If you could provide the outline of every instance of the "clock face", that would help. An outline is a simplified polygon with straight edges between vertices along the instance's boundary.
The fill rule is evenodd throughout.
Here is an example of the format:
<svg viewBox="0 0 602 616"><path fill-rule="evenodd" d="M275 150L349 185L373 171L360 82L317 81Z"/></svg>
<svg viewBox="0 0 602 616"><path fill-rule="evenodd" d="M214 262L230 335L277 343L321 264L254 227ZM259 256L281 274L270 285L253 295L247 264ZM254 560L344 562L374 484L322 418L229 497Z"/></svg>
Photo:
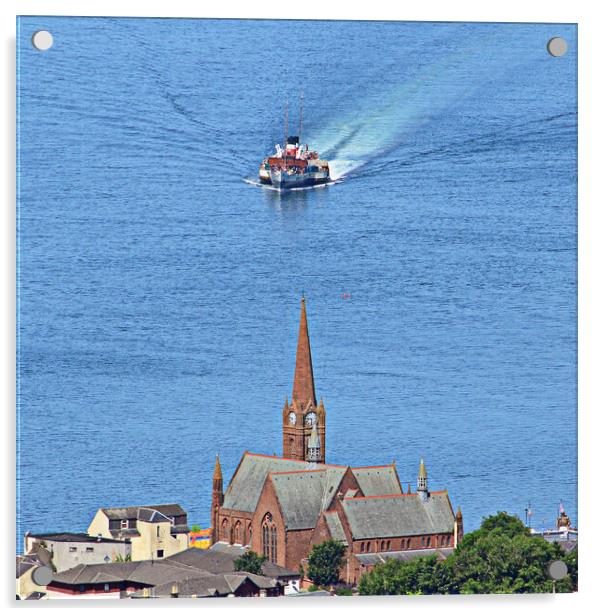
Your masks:
<svg viewBox="0 0 602 616"><path fill-rule="evenodd" d="M310 412L305 418L305 422L306 426L308 426L313 427L316 421L316 415L314 412Z"/></svg>
<svg viewBox="0 0 602 616"><path fill-rule="evenodd" d="M294 412L290 412L289 416L288 417L290 426L291 425L295 425L296 423L296 415Z"/></svg>

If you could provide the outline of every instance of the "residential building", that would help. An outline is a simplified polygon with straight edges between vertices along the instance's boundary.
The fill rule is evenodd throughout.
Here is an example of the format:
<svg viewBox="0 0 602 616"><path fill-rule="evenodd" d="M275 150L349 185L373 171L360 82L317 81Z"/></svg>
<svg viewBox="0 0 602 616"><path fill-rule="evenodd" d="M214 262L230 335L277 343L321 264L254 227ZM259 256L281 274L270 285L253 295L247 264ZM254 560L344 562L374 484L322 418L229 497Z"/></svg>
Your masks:
<svg viewBox="0 0 602 616"><path fill-rule="evenodd" d="M188 548L188 533L187 514L178 503L160 505L102 508L97 511L88 529L88 534L116 539L128 539L131 543L131 561L162 559Z"/></svg>
<svg viewBox="0 0 602 616"><path fill-rule="evenodd" d="M49 563L55 571L60 572L74 567L79 564L94 564L127 560L131 558L132 547L130 541L103 537L99 534L94 536L82 533L62 532L64 533L26 533L24 540L24 551L26 555L36 554L46 552L49 556Z"/></svg>

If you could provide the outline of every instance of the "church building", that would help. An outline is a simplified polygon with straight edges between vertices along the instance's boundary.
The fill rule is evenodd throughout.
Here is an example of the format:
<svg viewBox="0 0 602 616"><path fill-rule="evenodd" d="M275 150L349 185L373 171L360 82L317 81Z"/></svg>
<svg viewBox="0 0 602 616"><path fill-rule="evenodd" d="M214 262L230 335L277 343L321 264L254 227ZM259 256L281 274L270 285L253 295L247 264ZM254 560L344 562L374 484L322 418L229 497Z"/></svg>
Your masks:
<svg viewBox="0 0 602 616"><path fill-rule="evenodd" d="M316 398L305 298L302 300L294 379L291 400L286 399L282 412L283 457L244 452L225 493L219 456L215 464L211 507L212 541L245 546L287 569L297 570L309 554L312 546L331 538L342 541L347 548L346 563L341 575L347 583L357 583L362 573L388 558L404 559L433 552L445 558L463 537L462 515L459 509L455 515L446 490L430 491L425 464L420 460L416 492L403 491L395 464L359 467L326 463L326 411L323 401Z"/></svg>

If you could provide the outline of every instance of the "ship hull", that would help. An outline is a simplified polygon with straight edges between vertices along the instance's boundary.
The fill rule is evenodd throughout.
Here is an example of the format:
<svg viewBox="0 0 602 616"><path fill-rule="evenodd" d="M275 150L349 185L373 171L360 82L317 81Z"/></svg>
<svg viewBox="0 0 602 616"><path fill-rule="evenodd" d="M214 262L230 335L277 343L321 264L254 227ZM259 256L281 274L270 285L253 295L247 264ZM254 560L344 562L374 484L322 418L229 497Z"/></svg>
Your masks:
<svg viewBox="0 0 602 616"><path fill-rule="evenodd" d="M270 183L276 188L283 190L288 189L308 187L324 184L330 181L329 175L324 172L293 174L289 174L280 170L272 170L270 173Z"/></svg>

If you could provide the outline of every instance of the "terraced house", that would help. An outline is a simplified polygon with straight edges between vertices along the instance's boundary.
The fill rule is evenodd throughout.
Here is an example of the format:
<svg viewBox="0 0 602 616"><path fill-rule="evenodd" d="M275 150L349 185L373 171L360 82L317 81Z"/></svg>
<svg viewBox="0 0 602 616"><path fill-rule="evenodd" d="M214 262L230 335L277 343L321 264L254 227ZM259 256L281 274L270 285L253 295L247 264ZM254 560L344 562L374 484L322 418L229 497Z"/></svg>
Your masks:
<svg viewBox="0 0 602 616"><path fill-rule="evenodd" d="M312 546L330 538L338 539L347 546L347 559L343 576L348 583L355 583L363 572L388 558L406 559L418 554L436 553L444 558L463 537L462 512L455 513L446 490L429 492L426 468L421 459L417 480L417 490L402 490L395 463L379 466L357 467L326 463L326 412L323 401L316 400L305 300L302 300L292 400L286 400L282 413L283 457L244 452L225 493L219 456L216 461L213 479L212 512L213 541L242 545L267 556L270 561L289 569L297 569L307 557Z"/></svg>

